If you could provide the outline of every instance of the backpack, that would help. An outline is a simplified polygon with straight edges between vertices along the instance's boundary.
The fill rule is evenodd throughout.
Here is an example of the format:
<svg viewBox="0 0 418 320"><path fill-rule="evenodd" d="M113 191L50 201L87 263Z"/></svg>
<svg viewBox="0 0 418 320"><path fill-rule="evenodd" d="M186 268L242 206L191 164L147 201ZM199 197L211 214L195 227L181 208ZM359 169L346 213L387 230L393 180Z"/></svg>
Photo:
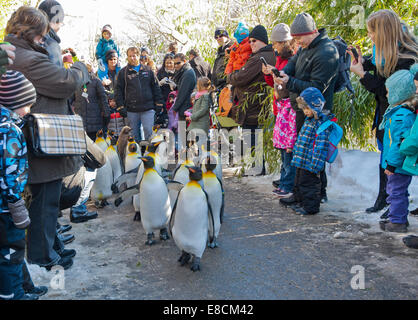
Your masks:
<svg viewBox="0 0 418 320"><path fill-rule="evenodd" d="M336 47L339 54L339 64L338 71L336 76L337 78L336 83L334 89L334 93L342 91L346 89L352 94L354 95L354 90L351 83L350 76L351 56L346 52L348 47L345 41L339 36L335 37L337 38L331 39Z"/></svg>
<svg viewBox="0 0 418 320"><path fill-rule="evenodd" d="M329 136L329 146L326 161L329 163L333 163L335 160L338 154L338 149L337 147L343 136L343 130L334 120L328 120L326 121L317 129L316 134L318 135L322 132L329 128L331 126L333 127Z"/></svg>

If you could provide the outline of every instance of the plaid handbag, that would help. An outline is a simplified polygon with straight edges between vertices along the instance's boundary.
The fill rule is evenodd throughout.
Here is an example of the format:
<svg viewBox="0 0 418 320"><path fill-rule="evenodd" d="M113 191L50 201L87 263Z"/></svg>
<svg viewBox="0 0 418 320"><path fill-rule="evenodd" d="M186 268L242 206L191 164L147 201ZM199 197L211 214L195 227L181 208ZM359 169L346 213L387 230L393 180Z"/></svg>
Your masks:
<svg viewBox="0 0 418 320"><path fill-rule="evenodd" d="M56 157L81 155L86 154L87 146L82 118L78 115L64 115L42 114L30 114L25 117L29 136L28 146L31 152L37 157Z"/></svg>

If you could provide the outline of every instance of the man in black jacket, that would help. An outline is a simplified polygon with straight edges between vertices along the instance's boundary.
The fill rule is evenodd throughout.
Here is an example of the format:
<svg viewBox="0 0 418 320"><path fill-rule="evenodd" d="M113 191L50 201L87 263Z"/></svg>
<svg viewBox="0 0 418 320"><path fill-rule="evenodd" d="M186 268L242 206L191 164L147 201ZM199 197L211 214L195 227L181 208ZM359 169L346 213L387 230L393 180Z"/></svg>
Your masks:
<svg viewBox="0 0 418 320"><path fill-rule="evenodd" d="M302 91L310 87L314 87L320 90L326 101L324 110L332 111L334 91L338 71L339 61L339 56L338 51L333 42L327 35L325 29L317 30L315 20L307 13L302 13L297 15L290 28L292 36L300 47L296 55L290 59L288 63L281 72L281 78L275 78L275 82L289 90L292 108L296 111L296 118L297 132L299 133L303 125L305 118L303 111L299 109L296 100ZM326 192L327 178L324 170L321 174L321 197L325 202L327 199ZM282 203L289 199L281 199Z"/></svg>
<svg viewBox="0 0 418 320"><path fill-rule="evenodd" d="M140 54L138 48L132 47L127 50L128 61L128 65L121 70L118 75L115 93L116 104L123 117L127 117L133 130L136 141L141 141L139 128L142 123L146 141L151 137L154 124L154 119L156 106L163 106L162 96L158 80L152 70L147 66L140 64L139 56Z"/></svg>
<svg viewBox="0 0 418 320"><path fill-rule="evenodd" d="M216 29L215 34L215 38L217 41L219 46L216 58L213 67L211 75L211 79L212 83L219 91L223 89L226 85L226 77L224 73L228 60L229 54L226 54L229 48L233 45L233 41L229 37L229 35L226 29L222 27Z"/></svg>
<svg viewBox="0 0 418 320"><path fill-rule="evenodd" d="M211 78L211 68L210 64L203 59L200 55L198 49L194 48L189 51L188 56L189 54L189 62L194 71L195 71L196 77L198 79L202 77L206 77Z"/></svg>

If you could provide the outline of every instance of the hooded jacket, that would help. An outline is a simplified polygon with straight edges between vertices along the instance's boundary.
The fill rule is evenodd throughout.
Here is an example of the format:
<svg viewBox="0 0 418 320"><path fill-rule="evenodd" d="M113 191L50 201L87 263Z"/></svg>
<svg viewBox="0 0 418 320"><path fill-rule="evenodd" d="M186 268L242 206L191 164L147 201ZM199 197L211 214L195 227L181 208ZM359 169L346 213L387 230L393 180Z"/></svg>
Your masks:
<svg viewBox="0 0 418 320"><path fill-rule="evenodd" d="M230 59L229 60L225 70L225 74L230 74L235 71L239 70L243 67L250 57L252 53L252 50L249 42L249 38L247 36L240 44L236 43L231 47Z"/></svg>
<svg viewBox="0 0 418 320"><path fill-rule="evenodd" d="M324 109L332 111L334 91L337 76L339 61L338 51L333 42L328 36L325 29L320 29L318 37L314 39L310 45L306 49L300 48L298 51L289 61L282 70L290 77L286 87L290 92L291 104L296 112L298 108L296 99L302 91L309 87L315 87L321 91L326 101Z"/></svg>
<svg viewBox="0 0 418 320"><path fill-rule="evenodd" d="M226 86L226 75L224 74L226 66L228 62L228 61L225 56L225 50L229 48L233 45L233 41L229 40L225 45L218 48L216 59L215 59L211 75L211 81L214 86L218 89L220 90Z"/></svg>
<svg viewBox="0 0 418 320"><path fill-rule="evenodd" d="M120 58L120 56L119 49L117 45L114 41L113 39L105 40L107 39L101 38L98 43L96 49L96 58L99 59L97 60L102 59L104 62L107 51L111 50L115 50L117 53Z"/></svg>
<svg viewBox="0 0 418 320"><path fill-rule="evenodd" d="M387 110L383 118L384 124L384 138L383 142L384 144L382 156L382 168L390 171L394 173L398 173L406 175L413 175L409 172L402 169L405 159L405 155L401 154L400 148L403 137L410 132L415 120L416 116L409 107L403 105L399 105Z"/></svg>
<svg viewBox="0 0 418 320"><path fill-rule="evenodd" d="M255 53L254 52L244 66L238 71L227 76L227 81L234 86L233 93L234 99L237 104L232 106L229 115L235 122L242 126L244 125L259 126L258 117L262 109L262 103L268 95L267 86L264 80L264 75L262 72L262 63L259 57L264 57L268 64L274 65L276 60L274 52L271 45L267 45Z"/></svg>
<svg viewBox="0 0 418 320"><path fill-rule="evenodd" d="M20 72L32 83L36 90L37 94L37 100L31 109L31 113L38 113L67 115L72 114L67 102L69 98L89 80L89 76L86 66L80 62L76 62L71 68L67 69L57 66L49 60L47 51L43 48L29 43L25 40L12 35L7 35L4 39L16 47L16 57L13 64L8 68ZM29 164L29 173L28 184L39 184L54 181L73 174L77 172L82 164L81 157L35 158L29 150L28 154Z"/></svg>

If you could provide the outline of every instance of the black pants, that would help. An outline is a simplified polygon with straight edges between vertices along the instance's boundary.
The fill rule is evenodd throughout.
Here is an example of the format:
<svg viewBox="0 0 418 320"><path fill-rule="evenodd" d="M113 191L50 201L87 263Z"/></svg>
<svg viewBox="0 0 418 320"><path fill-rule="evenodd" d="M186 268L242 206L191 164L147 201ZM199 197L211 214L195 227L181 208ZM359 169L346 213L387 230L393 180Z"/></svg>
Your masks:
<svg viewBox="0 0 418 320"><path fill-rule="evenodd" d="M307 213L311 214L315 214L319 212L320 208L321 198L321 185L320 174L315 174L303 169L297 168L295 181L294 196L296 201L301 203L301 205Z"/></svg>
<svg viewBox="0 0 418 320"><path fill-rule="evenodd" d="M48 266L56 264L61 258L59 254L63 251L64 246L57 236L56 228L60 204L60 200L62 179L50 182L39 184L34 184L30 185L30 190L32 194L32 200L29 209L29 214L31 221L27 234L27 252L28 262L34 264L41 266Z"/></svg>
<svg viewBox="0 0 418 320"><path fill-rule="evenodd" d="M298 108L298 109L296 112L296 121L297 133L299 134L302 128L306 117L304 113L303 114L303 110ZM327 176L325 170L325 166L322 172L321 170L320 176L321 184L321 198L326 196L327 180Z"/></svg>

